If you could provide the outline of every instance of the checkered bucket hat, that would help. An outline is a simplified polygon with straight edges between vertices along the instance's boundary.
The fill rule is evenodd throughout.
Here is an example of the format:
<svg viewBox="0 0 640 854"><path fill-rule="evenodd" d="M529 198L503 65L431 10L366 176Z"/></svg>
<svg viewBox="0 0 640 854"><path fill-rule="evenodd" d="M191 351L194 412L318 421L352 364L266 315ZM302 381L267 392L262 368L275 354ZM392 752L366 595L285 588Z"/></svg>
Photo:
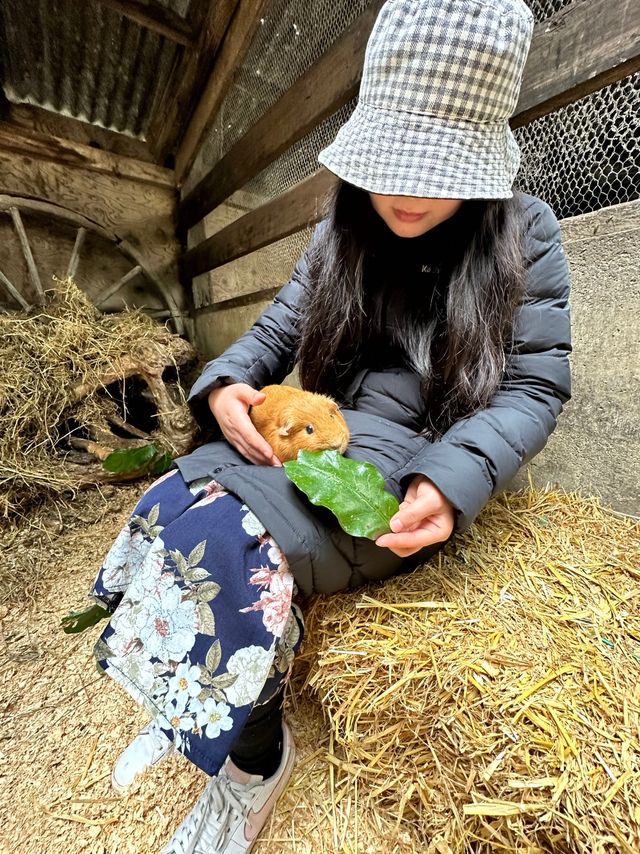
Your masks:
<svg viewBox="0 0 640 854"><path fill-rule="evenodd" d="M533 16L523 0L389 0L382 7L367 43L358 103L350 118L340 129L334 141L318 155L319 162L346 181L374 193L437 198L511 198L512 185L520 163L520 151L507 122L517 104L521 80L533 29Z"/></svg>

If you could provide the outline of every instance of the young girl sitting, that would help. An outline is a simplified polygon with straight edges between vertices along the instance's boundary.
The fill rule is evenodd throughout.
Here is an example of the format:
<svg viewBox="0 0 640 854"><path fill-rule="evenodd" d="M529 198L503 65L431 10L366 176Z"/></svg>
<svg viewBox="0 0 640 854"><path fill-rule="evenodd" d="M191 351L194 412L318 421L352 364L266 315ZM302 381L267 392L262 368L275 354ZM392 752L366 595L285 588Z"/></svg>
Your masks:
<svg viewBox="0 0 640 854"><path fill-rule="evenodd" d="M557 221L546 203L513 190L520 155L507 121L515 108L534 21L523 0L389 0L382 8L368 42L358 106L319 160L339 178L323 218L288 282L253 326L219 357L209 363L191 391L190 402L201 423L218 427L220 438L196 449L146 491L109 553L91 592L114 612L95 649L102 667L148 709L153 719L118 759L112 777L120 790L175 746L212 778L163 851L238 854L249 851L293 768L294 744L282 714L283 690L303 634L302 599L312 593L329 593L381 579L429 559L456 532L465 530L494 493L508 485L518 468L543 448L570 393L569 277ZM247 410L264 400L259 388L283 381L296 365L303 389L329 394L338 401L351 433L347 456L374 463L401 504L388 533L373 541L345 534L328 511L315 507L288 481L272 448L254 429Z"/></svg>

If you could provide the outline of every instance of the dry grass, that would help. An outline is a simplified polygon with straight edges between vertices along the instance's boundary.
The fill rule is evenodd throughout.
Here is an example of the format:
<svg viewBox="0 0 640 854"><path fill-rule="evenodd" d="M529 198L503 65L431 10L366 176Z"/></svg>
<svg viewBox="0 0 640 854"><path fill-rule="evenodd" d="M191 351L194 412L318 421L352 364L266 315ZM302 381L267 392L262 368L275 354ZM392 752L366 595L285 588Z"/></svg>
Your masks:
<svg viewBox="0 0 640 854"><path fill-rule="evenodd" d="M638 852L640 842L640 525L603 509L597 500L552 490L506 495L488 505L479 523L429 567L358 593L317 600L308 614L307 679L330 717L335 740L344 750L353 778L359 777L368 800L386 815L389 829L410 824L423 847L440 843L442 851L507 852Z"/></svg>
<svg viewBox="0 0 640 854"><path fill-rule="evenodd" d="M110 769L121 750L147 720L144 711L113 681L96 673L92 650L100 625L75 637L62 634L60 618L83 604L100 562L147 483L142 481L130 486L113 486L81 494L65 508L50 502L31 518L31 527L16 528L12 545L0 542L5 559L33 568L27 588L13 585L11 601L0 607L0 729L2 736L0 777L0 852L6 854L134 854L158 852L199 796L206 781L206 775L178 754L149 772L126 798L116 796L109 784ZM366 808L353 784L334 804L331 797L350 779L331 751L329 728L318 703L301 689L299 676L288 699L288 717L298 748L295 772L256 849L263 854L333 854L338 851L366 854L411 854L415 849L415 836L402 829L390 841L378 815Z"/></svg>
<svg viewBox="0 0 640 854"><path fill-rule="evenodd" d="M639 815L640 534L637 525L601 508L597 501L551 491L507 495L491 503L472 530L430 566L382 584L309 603L306 643L289 700L289 717L299 750L294 775L256 849L265 854L390 854L464 852L624 852L640 850ZM112 681L96 674L91 650L100 627L72 637L60 632L59 618L82 604L99 564L145 483L79 496L58 519L54 505L43 511L49 521L33 519L29 542L17 534L11 549L34 567L35 582L1 610L2 782L0 789L0 850L32 854L119 854L158 851L199 795L206 778L179 754L152 770L125 799L109 790L110 767L121 749L145 721L145 713Z"/></svg>
<svg viewBox="0 0 640 854"><path fill-rule="evenodd" d="M70 418L88 427L109 431L108 417L116 412L115 402L99 394L106 382L126 376L126 363L138 361L152 365L175 357L179 359L188 344L139 310L103 316L73 282L56 280L49 304L31 311L0 313L0 517L22 515L45 493L59 495L78 486L79 478L74 476L58 448L61 438L60 426Z"/></svg>

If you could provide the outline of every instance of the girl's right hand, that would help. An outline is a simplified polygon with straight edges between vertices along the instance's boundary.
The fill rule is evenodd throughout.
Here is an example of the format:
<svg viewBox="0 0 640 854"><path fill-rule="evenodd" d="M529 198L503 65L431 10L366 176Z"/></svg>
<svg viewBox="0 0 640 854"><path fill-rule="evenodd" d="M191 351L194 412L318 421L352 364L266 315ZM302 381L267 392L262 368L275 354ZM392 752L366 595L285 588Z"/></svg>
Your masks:
<svg viewBox="0 0 640 854"><path fill-rule="evenodd" d="M244 456L257 465L282 465L269 444L255 428L248 414L249 406L257 406L266 399L266 395L243 383L234 383L211 390L208 396L208 404L221 429L223 434L229 443Z"/></svg>

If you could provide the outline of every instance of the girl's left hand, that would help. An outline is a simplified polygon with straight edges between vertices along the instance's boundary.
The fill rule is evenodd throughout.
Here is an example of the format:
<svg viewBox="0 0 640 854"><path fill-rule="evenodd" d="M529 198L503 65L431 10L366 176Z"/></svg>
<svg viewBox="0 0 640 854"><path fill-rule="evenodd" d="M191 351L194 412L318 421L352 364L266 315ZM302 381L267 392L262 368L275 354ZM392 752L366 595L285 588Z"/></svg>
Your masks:
<svg viewBox="0 0 640 854"><path fill-rule="evenodd" d="M375 540L376 545L388 548L397 555L404 558L431 544L447 540L453 530L455 519L454 508L436 486L425 475L417 474L411 482L397 513L391 518L390 525L393 533L383 534Z"/></svg>

